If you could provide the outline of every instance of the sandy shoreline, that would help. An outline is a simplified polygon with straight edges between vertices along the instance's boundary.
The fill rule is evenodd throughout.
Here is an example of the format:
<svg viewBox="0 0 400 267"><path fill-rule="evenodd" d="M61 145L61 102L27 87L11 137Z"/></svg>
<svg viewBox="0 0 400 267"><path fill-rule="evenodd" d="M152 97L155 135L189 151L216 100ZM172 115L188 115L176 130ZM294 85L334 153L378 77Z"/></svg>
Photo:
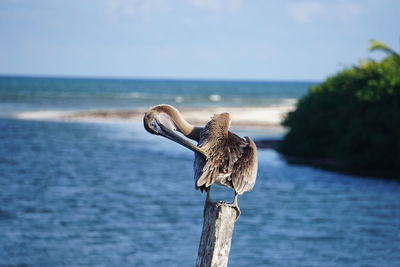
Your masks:
<svg viewBox="0 0 400 267"><path fill-rule="evenodd" d="M186 120L195 125L203 125L209 121L213 114L216 114L226 112L230 113L232 120L232 127L236 127L240 128L245 127L255 127L259 128L268 127L280 127L280 124L288 112L294 110L294 105L287 105L283 106L253 107L204 107L178 108ZM122 110L101 110L73 112L57 111L42 111L22 112L15 115L15 118L29 120L52 120L75 121L132 121L137 122L141 121L146 110L141 108L142 109Z"/></svg>

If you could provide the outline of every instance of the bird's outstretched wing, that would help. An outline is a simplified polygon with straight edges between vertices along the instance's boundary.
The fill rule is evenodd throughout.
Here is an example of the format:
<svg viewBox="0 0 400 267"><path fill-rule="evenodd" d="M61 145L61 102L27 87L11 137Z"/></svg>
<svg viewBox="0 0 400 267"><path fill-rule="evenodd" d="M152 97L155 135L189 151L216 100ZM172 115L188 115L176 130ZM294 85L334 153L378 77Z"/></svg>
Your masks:
<svg viewBox="0 0 400 267"><path fill-rule="evenodd" d="M204 190L217 181L223 185L233 188L234 186L232 179L235 166L242 156L245 151L247 144L246 140L228 131L228 137L223 137L213 136L212 138L208 138L208 136L204 136L200 140L199 146L206 150L209 156L205 158L198 155L195 156L195 171L196 189Z"/></svg>
<svg viewBox="0 0 400 267"><path fill-rule="evenodd" d="M247 145L243 148L243 152L240 158L236 160L233 166L231 176L233 187L238 194L242 194L244 192L250 191L254 187L256 180L258 163L257 156L257 149L255 143L249 137L245 137Z"/></svg>

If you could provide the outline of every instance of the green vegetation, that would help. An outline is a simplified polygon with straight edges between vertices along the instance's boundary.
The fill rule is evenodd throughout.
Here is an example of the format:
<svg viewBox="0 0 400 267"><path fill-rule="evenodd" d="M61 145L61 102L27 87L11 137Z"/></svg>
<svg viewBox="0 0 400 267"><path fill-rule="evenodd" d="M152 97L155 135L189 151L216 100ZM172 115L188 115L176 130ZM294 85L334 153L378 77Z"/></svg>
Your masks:
<svg viewBox="0 0 400 267"><path fill-rule="evenodd" d="M386 45L373 40L369 49L384 51L387 56L379 62L371 60L361 62L358 66L346 69L329 78L322 83L311 88L306 96L300 100L295 111L288 114L283 124L289 130L278 150L290 159L299 159L304 162L329 162L332 168L332 161L335 167L343 170L364 174L400 176L400 55Z"/></svg>

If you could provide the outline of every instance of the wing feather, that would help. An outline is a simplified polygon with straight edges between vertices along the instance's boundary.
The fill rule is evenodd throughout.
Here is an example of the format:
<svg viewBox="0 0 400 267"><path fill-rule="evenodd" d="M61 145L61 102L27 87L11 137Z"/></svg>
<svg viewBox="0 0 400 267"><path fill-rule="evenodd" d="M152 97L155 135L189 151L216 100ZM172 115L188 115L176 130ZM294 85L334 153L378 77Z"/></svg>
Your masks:
<svg viewBox="0 0 400 267"><path fill-rule="evenodd" d="M239 194L252 189L255 183L257 170L257 154L256 147L253 141L249 137L242 138L233 133L229 132L224 134L219 134L214 131L208 130L213 128L214 118L204 128L200 134L200 138L198 146L205 150L208 154L207 158L195 152L195 161L194 165L195 173L195 185L196 189L205 190L210 186L217 181L221 184L233 188Z"/></svg>
<svg viewBox="0 0 400 267"><path fill-rule="evenodd" d="M245 137L247 144L244 148L242 156L235 162L234 167L232 173L232 180L233 186L235 190L238 194L242 194L244 192L252 190L256 181L257 171L257 164L258 166L257 157L257 149L255 143L249 137Z"/></svg>

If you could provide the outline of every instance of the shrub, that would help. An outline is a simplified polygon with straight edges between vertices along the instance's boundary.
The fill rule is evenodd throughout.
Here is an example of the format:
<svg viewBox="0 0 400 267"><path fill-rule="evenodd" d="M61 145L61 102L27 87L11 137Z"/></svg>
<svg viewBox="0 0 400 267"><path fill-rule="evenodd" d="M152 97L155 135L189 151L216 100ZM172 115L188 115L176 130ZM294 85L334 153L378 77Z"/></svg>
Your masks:
<svg viewBox="0 0 400 267"><path fill-rule="evenodd" d="M307 159L326 159L333 160L346 169L358 171L367 170L390 172L400 171L400 56L391 50L389 55L380 62L376 62L371 60L365 61L354 67L346 69L329 78L324 82L309 89L308 93L298 102L296 110L288 114L283 123L289 130L279 147L279 151L288 156Z"/></svg>

